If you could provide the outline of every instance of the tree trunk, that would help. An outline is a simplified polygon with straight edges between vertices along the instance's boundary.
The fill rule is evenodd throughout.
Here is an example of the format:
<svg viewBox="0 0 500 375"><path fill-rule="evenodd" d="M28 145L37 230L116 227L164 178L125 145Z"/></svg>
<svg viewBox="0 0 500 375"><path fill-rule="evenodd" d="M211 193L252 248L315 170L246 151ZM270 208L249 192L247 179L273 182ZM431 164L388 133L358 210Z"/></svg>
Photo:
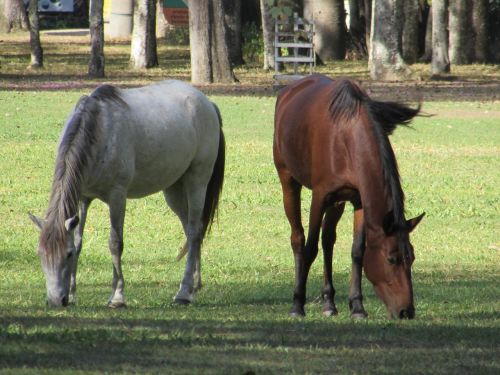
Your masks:
<svg viewBox="0 0 500 375"><path fill-rule="evenodd" d="M365 25L366 23L364 17L364 0L349 0L349 31L351 38L353 46L360 55L365 56L367 55L367 47L365 37Z"/></svg>
<svg viewBox="0 0 500 375"><path fill-rule="evenodd" d="M169 26L167 21L163 13L163 7L160 5L164 2L162 0L158 0L157 6L156 9L157 9L156 14L156 28L155 32L157 38L165 38L167 35Z"/></svg>
<svg viewBox="0 0 500 375"><path fill-rule="evenodd" d="M474 34L474 60L480 63L484 63L488 61L488 44L489 39L488 34L488 10L489 0L476 0L473 2L472 17L472 23Z"/></svg>
<svg viewBox="0 0 500 375"><path fill-rule="evenodd" d="M433 0L431 8L432 24L432 74L437 75L450 72L450 63L448 54L449 46L448 42L449 38L447 24L448 26L448 0Z"/></svg>
<svg viewBox="0 0 500 375"><path fill-rule="evenodd" d="M274 42L275 34L275 21L272 16L270 10L270 6L268 0L260 0L261 13L262 19L263 38L264 44L264 57L263 70L271 70L275 68Z"/></svg>
<svg viewBox="0 0 500 375"><path fill-rule="evenodd" d="M39 68L43 67L43 50L41 46L39 28L38 4L35 0L31 0L28 6L29 20L30 39L31 57L30 68Z"/></svg>
<svg viewBox="0 0 500 375"><path fill-rule="evenodd" d="M371 47L370 45L371 41L371 31L372 9L372 0L364 0L364 7L365 29L365 38L367 46L367 51L370 51Z"/></svg>
<svg viewBox="0 0 500 375"><path fill-rule="evenodd" d="M213 83L213 82L224 83L234 82L235 78L230 64L227 40L228 31L224 21L224 12L222 0L199 0L199 1L189 1L189 17L190 39L192 83L196 84Z"/></svg>
<svg viewBox="0 0 500 375"><path fill-rule="evenodd" d="M158 60L157 56L155 26L156 28L156 0L136 0L134 3L134 13L133 30L131 44L131 50L130 63L134 69L139 69L150 68L158 65Z"/></svg>
<svg viewBox="0 0 500 375"><path fill-rule="evenodd" d="M232 70L230 58L230 52L228 43L229 31L224 17L225 11L222 0L213 0L211 3L212 7L211 10L213 22L211 26L212 32L212 68L213 82L222 83L231 83L236 81Z"/></svg>
<svg viewBox="0 0 500 375"><path fill-rule="evenodd" d="M242 5L241 0L223 0L223 5L226 12L225 19L229 32L229 48L230 60L232 65L240 65L244 64L242 50L242 32L241 34L242 26L241 13Z"/></svg>
<svg viewBox="0 0 500 375"><path fill-rule="evenodd" d="M146 42L146 46L147 68L155 67L159 65L157 50L156 25L156 0L148 0L148 10Z"/></svg>
<svg viewBox="0 0 500 375"><path fill-rule="evenodd" d="M0 0L0 33L5 32L7 32L8 26L8 22L6 14L5 1L7 0Z"/></svg>
<svg viewBox="0 0 500 375"><path fill-rule="evenodd" d="M344 0L304 0L304 14L306 18L311 19L315 24L315 33L314 40L316 53L323 62L331 60L341 60L345 59L346 49L346 31Z"/></svg>
<svg viewBox="0 0 500 375"><path fill-rule="evenodd" d="M433 28L432 15L432 7L430 7L427 16L427 20L425 32L425 42L424 51L422 56L420 60L425 63L428 63L432 61L432 39L433 31L432 33Z"/></svg>
<svg viewBox="0 0 500 375"><path fill-rule="evenodd" d="M209 0L192 1L189 5L189 26L191 62L191 79L194 84L212 82L211 51L210 15L209 8Z"/></svg>
<svg viewBox="0 0 500 375"><path fill-rule="evenodd" d="M472 9L470 0L455 0L450 2L449 10L450 9L449 27L450 35L450 61L454 64L467 64L471 63L472 57L471 22L471 11Z"/></svg>
<svg viewBox="0 0 500 375"><path fill-rule="evenodd" d="M401 55L402 24L403 16L402 0L373 0L372 13L372 19L371 44L369 60L369 65L371 78L377 80L384 80L391 81L404 79L410 76L411 72L404 62Z"/></svg>
<svg viewBox="0 0 500 375"><path fill-rule="evenodd" d="M101 78L104 77L104 65L105 67L104 51L103 8L103 0L90 0L90 26L91 48L91 58L90 58L88 74L91 77Z"/></svg>
<svg viewBox="0 0 500 375"><path fill-rule="evenodd" d="M418 0L403 0L404 22L403 26L402 47L402 53L404 61L409 64L412 64L416 62L418 57Z"/></svg>
<svg viewBox="0 0 500 375"><path fill-rule="evenodd" d="M25 6L22 0L4 0L4 7L2 10L4 14L6 22L5 29L7 33L11 32L14 29L19 29L28 30L28 20Z"/></svg>

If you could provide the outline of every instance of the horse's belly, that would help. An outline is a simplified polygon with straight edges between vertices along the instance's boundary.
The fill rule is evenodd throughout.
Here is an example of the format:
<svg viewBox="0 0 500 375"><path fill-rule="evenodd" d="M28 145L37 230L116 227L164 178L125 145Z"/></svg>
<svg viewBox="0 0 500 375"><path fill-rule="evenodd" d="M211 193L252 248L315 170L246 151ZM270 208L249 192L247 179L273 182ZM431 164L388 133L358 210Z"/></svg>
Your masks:
<svg viewBox="0 0 500 375"><path fill-rule="evenodd" d="M83 187L83 194L88 197L96 197L104 201L108 200L110 194L116 191L123 191L127 198L141 198L163 190L169 187L179 180L189 167L193 158L193 152L186 147L181 151L175 147L164 147L164 151L152 152L152 147L136 152L132 149L123 149L117 154L122 155L121 159L116 155L108 159L99 157L88 169L92 172L87 175L87 180Z"/></svg>
<svg viewBox="0 0 500 375"><path fill-rule="evenodd" d="M156 168L150 168L146 170L137 171L133 179L128 186L127 193L127 198L141 198L163 190L171 186L181 178L189 166L189 162L186 162L179 165L167 167L162 169Z"/></svg>

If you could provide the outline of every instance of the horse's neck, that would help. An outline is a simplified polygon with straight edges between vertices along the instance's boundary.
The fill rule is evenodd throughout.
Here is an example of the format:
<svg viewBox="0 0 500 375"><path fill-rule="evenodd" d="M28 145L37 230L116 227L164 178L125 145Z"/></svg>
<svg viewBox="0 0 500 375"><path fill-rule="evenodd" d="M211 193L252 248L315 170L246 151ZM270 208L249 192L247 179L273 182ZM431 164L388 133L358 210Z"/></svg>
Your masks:
<svg viewBox="0 0 500 375"><path fill-rule="evenodd" d="M356 179L358 182L358 190L361 200L366 231L367 241L375 240L384 234L383 224L386 214L392 210L392 201L390 193L390 189L386 184L378 147L373 147L377 145L372 144L367 148L363 146L363 157L357 159L358 163L355 167L357 174Z"/></svg>
<svg viewBox="0 0 500 375"><path fill-rule="evenodd" d="M56 170L52 187L51 195L49 201L49 209L54 217L61 217L65 219L72 217L78 213L78 208L81 195L81 183L83 179L83 175L81 174L68 173L66 172L60 176ZM59 168L68 169L68 167L65 160L57 161Z"/></svg>
<svg viewBox="0 0 500 375"><path fill-rule="evenodd" d="M384 191L375 195L370 186L366 191L360 191L363 210L364 221L366 232L366 238L369 243L375 243L385 237L384 222L385 217L390 210L389 203L390 199Z"/></svg>

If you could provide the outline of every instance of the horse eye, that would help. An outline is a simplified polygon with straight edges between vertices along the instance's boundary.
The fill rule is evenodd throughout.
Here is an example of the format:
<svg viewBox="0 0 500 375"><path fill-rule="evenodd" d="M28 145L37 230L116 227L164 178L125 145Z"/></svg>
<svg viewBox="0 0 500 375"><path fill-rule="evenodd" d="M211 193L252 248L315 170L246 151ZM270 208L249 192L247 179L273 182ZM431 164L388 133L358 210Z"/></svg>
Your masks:
<svg viewBox="0 0 500 375"><path fill-rule="evenodd" d="M389 256L387 259L388 262L392 265L396 265L400 263L400 261L397 257L393 256Z"/></svg>

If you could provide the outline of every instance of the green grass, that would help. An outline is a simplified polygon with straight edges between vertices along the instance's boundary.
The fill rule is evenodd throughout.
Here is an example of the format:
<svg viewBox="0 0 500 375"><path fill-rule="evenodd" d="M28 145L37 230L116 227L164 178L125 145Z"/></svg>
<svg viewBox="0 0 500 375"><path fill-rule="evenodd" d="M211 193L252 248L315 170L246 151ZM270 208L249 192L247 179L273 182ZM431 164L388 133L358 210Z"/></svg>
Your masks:
<svg viewBox="0 0 500 375"><path fill-rule="evenodd" d="M370 317L364 321L350 321L347 303L352 219L348 209L340 224L334 264L339 316L327 319L321 315L321 306L313 301L321 288L322 258L318 258L311 271L308 286L307 318L299 321L288 317L293 285L293 259L289 243L289 230L281 204L281 191L272 161L273 98L241 97L212 97L222 110L227 144L226 178L218 221L203 248L202 271L204 286L193 305L185 308L171 303L185 266L174 261L183 240L180 224L158 194L145 199L129 201L126 217L124 267L128 308L110 311L106 306L112 275L111 261L107 245L109 227L106 206L98 201L91 205L79 270L78 305L54 310L45 308L45 280L36 255L37 231L26 215L28 211L41 215L46 208L53 169L56 144L65 118L82 92L28 92L0 91L0 372L20 374L88 373L263 374L495 374L500 372L498 339L500 335L500 265L499 221L500 103L424 103L424 110L436 116L416 119L413 129L398 129L392 139L400 166L407 202L408 217L427 211L427 215L412 237L417 259L413 269L417 316L413 321L388 321L382 303L376 298L368 281L364 283L365 305ZM304 193L304 212L311 194Z"/></svg>

